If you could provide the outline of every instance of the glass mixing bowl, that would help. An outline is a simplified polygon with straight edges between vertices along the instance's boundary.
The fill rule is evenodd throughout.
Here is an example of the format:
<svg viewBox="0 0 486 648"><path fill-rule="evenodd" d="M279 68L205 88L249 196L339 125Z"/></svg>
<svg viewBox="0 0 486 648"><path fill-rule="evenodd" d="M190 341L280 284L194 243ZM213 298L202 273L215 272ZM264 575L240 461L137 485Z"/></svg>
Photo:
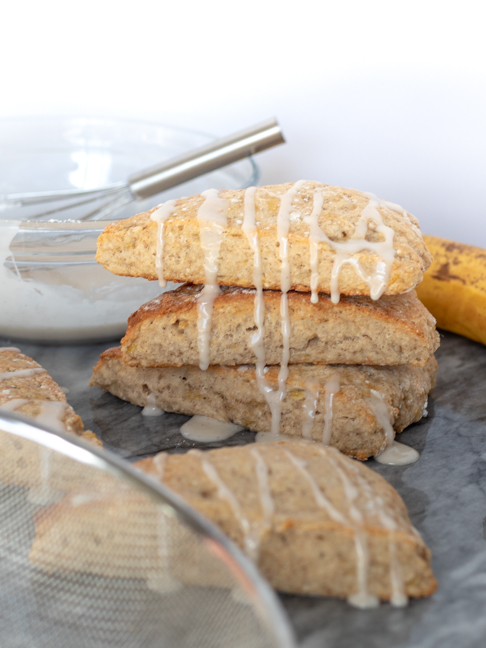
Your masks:
<svg viewBox="0 0 486 648"><path fill-rule="evenodd" d="M124 120L84 118L23 118L0 121L0 336L12 340L22 340L50 344L90 343L118 339L125 333L127 317L141 305L163 291L156 282L114 276L95 263L80 265L73 264L19 268L4 262L10 255L10 245L19 228L19 221L29 220L36 213L48 209L50 205L28 206L1 210L1 196L9 193L70 189L74 188L91 189L126 180L130 174L211 142L211 136L170 126ZM258 169L253 160L249 158L178 186L150 199L129 204L110 215L107 219L116 220L134 215L169 199L196 194L211 187L218 189L242 188L258 183ZM74 210L52 213L52 219L78 219L83 217L91 207L81 206Z"/></svg>

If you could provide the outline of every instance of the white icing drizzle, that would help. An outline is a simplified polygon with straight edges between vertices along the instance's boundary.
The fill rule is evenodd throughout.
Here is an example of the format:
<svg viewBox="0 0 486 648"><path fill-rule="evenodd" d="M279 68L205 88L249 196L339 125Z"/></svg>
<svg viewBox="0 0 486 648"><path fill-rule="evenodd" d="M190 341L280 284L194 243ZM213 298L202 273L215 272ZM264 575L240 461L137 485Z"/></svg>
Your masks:
<svg viewBox="0 0 486 648"><path fill-rule="evenodd" d="M250 452L255 459L256 463L256 471L260 494L262 507L263 517L267 524L270 524L273 513L275 508L268 481L268 468L264 460L259 451L255 448L251 448Z"/></svg>
<svg viewBox="0 0 486 648"><path fill-rule="evenodd" d="M157 534L157 551L159 562L159 569L156 571L151 570L147 578L146 583L148 588L161 594L171 593L179 590L182 586L181 582L174 577L171 573L172 569L171 541L173 537L173 533L170 528L170 519L164 513L162 507L158 506L156 512Z"/></svg>
<svg viewBox="0 0 486 648"><path fill-rule="evenodd" d="M394 230L384 224L383 219L378 209L380 202L373 194L366 194L369 198L369 202L362 211L357 223L354 233L351 238L344 242L332 241L318 225L318 219L323 202L322 192L316 191L313 198L314 202L312 213L308 221L310 225L309 237L311 250L311 281L315 287L311 299L314 304L317 300L318 242L325 242L336 251L331 276L331 300L334 304L338 303L340 298L339 287L339 276L342 268L346 263L351 264L359 275L368 286L370 291L370 297L374 300L379 299L387 288L391 270L395 255L395 250L393 246ZM374 272L368 275L354 255L364 250L370 250L379 256ZM370 221L374 226L374 231L383 235L384 240L376 242L366 241L366 235Z"/></svg>
<svg viewBox="0 0 486 648"><path fill-rule="evenodd" d="M187 439L203 443L208 443L225 440L229 438L238 432L244 429L244 427L228 422L219 421L209 417L199 415L195 415L180 427L180 431L183 437Z"/></svg>
<svg viewBox="0 0 486 648"><path fill-rule="evenodd" d="M167 460L168 454L161 452L153 457L153 462L156 468L157 472L157 476L161 483L162 481L163 483L165 467Z"/></svg>
<svg viewBox="0 0 486 648"><path fill-rule="evenodd" d="M332 431L333 411L333 403L334 395L340 391L340 376L339 372L334 372L324 385L325 399L325 420L322 438L322 443L326 446L330 445Z"/></svg>
<svg viewBox="0 0 486 648"><path fill-rule="evenodd" d="M13 399L1 405L0 408L7 411L15 411L27 403L34 403L39 405L39 413L35 416L28 416L40 424L58 431L64 432L68 431L66 426L61 417L67 412L68 404L64 402L31 399Z"/></svg>
<svg viewBox="0 0 486 648"><path fill-rule="evenodd" d="M146 404L141 413L143 416L150 417L156 417L160 416L165 412L156 406L156 398L154 394L150 393L147 398Z"/></svg>
<svg viewBox="0 0 486 648"><path fill-rule="evenodd" d="M199 222L201 247L204 254L204 261L205 283L204 287L198 296L198 345L200 360L199 367L205 371L209 365L209 351L211 328L211 323L214 300L218 295L220 291L217 281L220 249L224 231L227 225L227 219L228 201L219 197L219 192L215 189L208 189L201 194L205 199L198 211L197 218Z"/></svg>
<svg viewBox="0 0 486 648"><path fill-rule="evenodd" d="M412 230L422 239L424 238L420 229L413 221L410 215L404 208L397 204L377 197L373 194L365 192L368 197L372 197L376 199L379 203L394 212L400 214L403 218L407 220Z"/></svg>
<svg viewBox="0 0 486 648"><path fill-rule="evenodd" d="M156 222L158 226L157 233L156 262L156 270L160 286L165 287L167 283L163 274L163 234L165 222L173 212L176 204L176 200L170 200L158 206L157 210L151 214L151 220Z"/></svg>
<svg viewBox="0 0 486 648"><path fill-rule="evenodd" d="M319 226L318 221L320 213L321 213L324 200L324 196L322 192L315 192L313 198L313 208L310 217L310 228L309 232L310 254L311 278L310 282L311 292L311 303L317 303L319 298L318 295L318 244L323 233Z"/></svg>
<svg viewBox="0 0 486 648"><path fill-rule="evenodd" d="M389 446L379 455L374 458L379 463L389 465L394 465L399 466L414 463L419 459L420 455L415 449L394 440L390 447Z"/></svg>
<svg viewBox="0 0 486 648"><path fill-rule="evenodd" d="M334 466L342 481L348 504L349 515L351 520L354 532L354 539L357 563L357 591L348 597L348 602L355 607L362 609L372 608L379 605L379 599L368 591L368 575L369 555L366 534L363 529L364 523L363 517L361 512L355 504L359 494L358 490L347 477L346 472L339 467L340 455L336 454L333 461ZM331 460L331 456L322 449L318 449L320 453L329 460Z"/></svg>
<svg viewBox="0 0 486 648"><path fill-rule="evenodd" d="M40 475L41 483L37 486L30 489L27 498L30 503L43 506L49 504L58 499L60 493L55 491L50 484L50 465L51 451L43 446L39 446L40 458Z"/></svg>
<svg viewBox="0 0 486 648"><path fill-rule="evenodd" d="M20 349L19 349L15 347L0 347L0 352L7 351L12 351L21 353Z"/></svg>
<svg viewBox="0 0 486 648"><path fill-rule="evenodd" d="M305 394L306 396L303 407L304 411L304 416L302 430L302 435L304 439L312 440L312 431L318 403L319 391L316 385L308 379L305 384Z"/></svg>
<svg viewBox="0 0 486 648"><path fill-rule="evenodd" d="M39 367L37 368L30 368L8 372L0 373L0 380L5 380L9 379L30 377L38 373L48 373L44 368Z"/></svg>
<svg viewBox="0 0 486 648"><path fill-rule="evenodd" d="M382 451L392 446L393 440L394 442L395 433L390 420L390 413L389 408L382 395L378 390L371 389L371 396L366 400L372 409L377 423L383 428L385 435L385 439Z"/></svg>
<svg viewBox="0 0 486 648"><path fill-rule="evenodd" d="M252 560L256 561L258 557L259 543L258 538L252 533L252 529L249 521L244 514L242 509L238 501L233 493L225 484L214 466L204 455L201 451L191 450L190 452L197 455L200 459L204 473L213 483L217 487L218 497L228 503L233 513L242 529L243 533L245 551Z"/></svg>
<svg viewBox="0 0 486 648"><path fill-rule="evenodd" d="M310 487L317 505L328 513L332 519L339 523L347 526L349 523L345 518L332 504L323 494L317 483L307 469L307 463L303 460L297 457L287 450L284 450L285 454L291 462L299 471L303 475Z"/></svg>
<svg viewBox="0 0 486 648"><path fill-rule="evenodd" d="M268 432L258 432L255 437L255 443L271 443L288 440L292 438L291 436L278 433Z"/></svg>
<svg viewBox="0 0 486 648"><path fill-rule="evenodd" d="M408 600L405 590L401 566L397 558L395 535L398 529L397 524L389 514L387 503L380 496L375 494L367 480L364 479L358 468L352 463L350 467L356 478L362 494L366 497L367 505L371 512L377 516L384 527L388 532L390 571L391 596L390 603L396 607L402 607L408 604Z"/></svg>

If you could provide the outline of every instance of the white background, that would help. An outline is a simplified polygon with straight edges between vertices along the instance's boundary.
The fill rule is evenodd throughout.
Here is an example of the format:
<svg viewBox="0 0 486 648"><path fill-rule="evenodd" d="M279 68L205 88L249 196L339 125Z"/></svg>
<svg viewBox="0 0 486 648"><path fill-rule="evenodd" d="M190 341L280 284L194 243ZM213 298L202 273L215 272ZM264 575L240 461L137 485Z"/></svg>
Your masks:
<svg viewBox="0 0 486 648"><path fill-rule="evenodd" d="M0 117L41 114L119 116L163 122L224 135L275 115L280 119L288 144L258 156L263 184L307 178L368 191L403 205L420 219L425 232L486 247L486 42L482 2L356 0L273 2L205 0L154 1L54 0L33 1L9 0L0 7Z"/></svg>

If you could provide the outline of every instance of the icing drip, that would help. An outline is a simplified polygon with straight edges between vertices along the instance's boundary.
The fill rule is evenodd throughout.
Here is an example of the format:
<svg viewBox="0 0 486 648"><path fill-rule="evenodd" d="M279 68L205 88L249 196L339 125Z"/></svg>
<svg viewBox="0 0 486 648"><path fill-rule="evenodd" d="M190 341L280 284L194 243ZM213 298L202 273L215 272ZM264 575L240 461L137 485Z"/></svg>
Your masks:
<svg viewBox="0 0 486 648"><path fill-rule="evenodd" d="M310 282L311 292L311 303L318 303L318 244L320 240L320 235L323 233L318 224L318 219L321 212L324 200L323 192L315 192L313 198L313 208L310 217L310 228L309 232L310 254L311 278Z"/></svg>
<svg viewBox="0 0 486 648"><path fill-rule="evenodd" d="M272 517L275 511L275 507L269 484L268 468L263 458L256 448L252 448L250 452L255 459L256 463L256 473L262 511L262 517L256 530L258 537L258 548L260 545L263 534L271 528L272 524Z"/></svg>
<svg viewBox="0 0 486 648"><path fill-rule="evenodd" d="M157 476L161 483L162 481L163 483L165 466L167 461L167 454L162 452L158 454L153 457L153 462L157 470Z"/></svg>
<svg viewBox="0 0 486 648"><path fill-rule="evenodd" d="M390 565L390 581L392 593L390 603L396 607L402 607L408 604L408 600L405 591L401 566L397 558L395 534L398 530L396 523L388 513L388 508L387 504L382 497L374 494L368 482L363 477L355 466L351 464L351 469L356 477L360 491L366 498L368 509L378 517L382 525L388 532L389 557Z"/></svg>
<svg viewBox="0 0 486 648"><path fill-rule="evenodd" d="M304 417L302 429L302 436L306 439L312 440L312 430L318 403L319 392L315 384L308 380L305 385L305 392L306 396L303 407L304 411Z"/></svg>
<svg viewBox="0 0 486 648"><path fill-rule="evenodd" d="M255 437L255 443L271 443L288 440L291 436L286 435L278 433L268 432L258 432Z"/></svg>
<svg viewBox="0 0 486 648"><path fill-rule="evenodd" d="M388 447L379 455L374 458L378 463L390 465L406 465L414 463L418 460L420 455L415 449L396 441L393 441L392 445Z"/></svg>
<svg viewBox="0 0 486 648"><path fill-rule="evenodd" d="M317 483L307 469L305 461L297 457L290 452L286 450L284 451L288 458L304 477L308 483L311 489L317 505L325 510L330 516L333 519L341 524L348 525L348 522L345 518L332 504L323 494Z"/></svg>
<svg viewBox="0 0 486 648"><path fill-rule="evenodd" d="M187 439L203 443L208 443L225 440L229 438L238 432L244 429L244 427L228 422L219 421L205 416L195 415L180 427L180 431L183 437Z"/></svg>
<svg viewBox="0 0 486 648"><path fill-rule="evenodd" d="M0 380L6 380L10 379L30 377L38 373L48 373L45 369L39 367L37 368L31 368L9 372L0 373Z"/></svg>
<svg viewBox="0 0 486 648"><path fill-rule="evenodd" d="M423 236L421 231L419 227L414 223L410 215L404 208L397 204L378 198L373 194L365 192L368 197L372 197L376 199L379 203L379 204L384 206L405 218L414 232L418 236L423 240Z"/></svg>
<svg viewBox="0 0 486 648"><path fill-rule="evenodd" d="M314 202L311 216L307 220L310 224L309 238L310 242L311 266L311 287L313 291L311 301L316 304L318 298L317 291L318 273L318 243L323 242L332 247L336 253L334 260L331 277L331 300L335 305L340 301L339 284L339 275L344 264L351 264L369 288L371 299L376 300L382 296L388 285L391 269L395 255L393 244L394 230L384 224L383 219L378 209L380 202L373 194L367 194L369 201L365 208L363 209L356 225L355 231L351 238L344 242L332 241L318 225L318 219L323 203L323 193L315 191L314 196ZM376 264L374 272L368 275L354 255L367 249L378 255L379 259ZM383 235L384 240L376 242L366 240L367 229L372 222L374 231Z"/></svg>
<svg viewBox="0 0 486 648"><path fill-rule="evenodd" d="M20 349L19 349L15 347L0 347L0 352L7 351L12 351L21 353Z"/></svg>
<svg viewBox="0 0 486 648"><path fill-rule="evenodd" d="M7 411L15 411L27 403L39 404L39 413L35 416L27 415L38 423L51 428L57 431L64 432L68 431L66 426L62 419L68 407L67 403L55 401L19 399L13 399L1 405L0 408Z"/></svg>
<svg viewBox="0 0 486 648"><path fill-rule="evenodd" d="M198 211L197 217L200 228L200 241L204 256L205 285L198 297L198 345L200 360L199 367L205 371L209 365L209 350L211 327L211 321L214 302L220 291L219 286L216 282L218 273L220 248L224 231L227 225L227 217L228 201L220 198L217 189L208 189L201 194L205 199Z"/></svg>
<svg viewBox="0 0 486 648"><path fill-rule="evenodd" d="M163 274L163 231L165 222L173 212L176 204L176 200L170 200L158 206L158 208L151 215L151 220L156 222L158 227L157 230L156 265L156 270L160 286L165 287L167 283Z"/></svg>
<svg viewBox="0 0 486 648"><path fill-rule="evenodd" d="M217 488L218 497L226 501L229 505L233 513L241 527L243 532L244 544L245 551L252 560L256 561L258 557L259 543L258 539L252 531L251 526L234 494L225 484L214 466L209 460L205 459L202 452L195 450L191 450L190 452L200 457L203 470L207 476Z"/></svg>
<svg viewBox="0 0 486 648"><path fill-rule="evenodd" d="M348 602L355 607L362 609L377 607L379 605L379 601L377 597L368 592L368 577L369 555L366 535L363 529L364 525L363 517L361 512L355 504L359 495L359 491L352 483L347 476L344 470L339 467L340 455L337 454L334 461L334 466L341 479L348 503L349 513L354 532L354 539L357 563L357 592L348 597ZM329 455L320 449L320 453L329 460Z"/></svg>
<svg viewBox="0 0 486 648"><path fill-rule="evenodd" d="M371 389L371 397L367 399L367 401L371 407L375 416L376 421L383 428L385 435L385 440L383 449L386 449L392 446L395 437L395 433L390 420L390 412L382 394L376 390Z"/></svg>
<svg viewBox="0 0 486 648"><path fill-rule="evenodd" d="M330 445L332 431L333 409L333 403L334 395L340 391L340 375L337 371L327 380L324 386L325 396L325 420L322 438L322 443L326 446Z"/></svg>
<svg viewBox="0 0 486 648"><path fill-rule="evenodd" d="M50 465L51 451L43 446L39 446L40 458L40 475L41 483L37 486L30 489L27 498L30 503L43 506L52 503L62 495L51 487L50 482Z"/></svg>
<svg viewBox="0 0 486 648"><path fill-rule="evenodd" d="M146 404L141 413L143 416L150 417L155 417L160 416L165 412L156 406L156 399L154 394L150 393L147 398Z"/></svg>

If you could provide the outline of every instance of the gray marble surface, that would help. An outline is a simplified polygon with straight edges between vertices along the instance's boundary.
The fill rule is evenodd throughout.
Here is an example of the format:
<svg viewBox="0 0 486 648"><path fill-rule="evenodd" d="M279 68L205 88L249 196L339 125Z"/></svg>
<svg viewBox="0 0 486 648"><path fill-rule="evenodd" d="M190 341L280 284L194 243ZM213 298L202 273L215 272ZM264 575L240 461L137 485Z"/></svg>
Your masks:
<svg viewBox="0 0 486 648"><path fill-rule="evenodd" d="M395 609L386 604L372 611L359 611L340 601L330 599L282 596L282 602L292 620L301 648L436 648L483 648L486 644L486 484L486 347L452 334L443 334L441 347L437 354L439 365L438 383L430 398L429 416L403 433L402 440L420 451L420 460L414 465L402 467L381 466L373 461L368 462L369 467L383 475L398 491L407 504L413 522L433 551L433 567L440 587L431 599L414 601L405 609ZM147 456L164 449L181 452L198 444L184 440L177 431L187 417L170 414L157 418L142 418L140 408L123 402L88 385L92 367L107 344L81 347L44 347L17 343L26 354L33 357L48 370L58 383L69 390L67 398L89 429L97 433L107 447L130 460ZM238 444L253 441L253 433L241 432L224 444ZM8 340L0 340L0 345L9 344Z"/></svg>

